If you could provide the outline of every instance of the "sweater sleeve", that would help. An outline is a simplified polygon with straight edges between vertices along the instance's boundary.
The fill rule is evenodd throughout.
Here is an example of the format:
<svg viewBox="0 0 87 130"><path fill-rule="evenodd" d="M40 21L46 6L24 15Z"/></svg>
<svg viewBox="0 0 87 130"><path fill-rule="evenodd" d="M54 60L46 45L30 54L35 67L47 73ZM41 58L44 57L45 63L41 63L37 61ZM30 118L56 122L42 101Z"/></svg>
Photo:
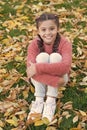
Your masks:
<svg viewBox="0 0 87 130"><path fill-rule="evenodd" d="M63 43L61 47L61 49L62 61L58 63L40 63L36 64L36 69L38 74L46 73L47 74L61 76L67 73L69 73L71 67L72 57L72 47L71 43L70 43L66 41L66 42Z"/></svg>
<svg viewBox="0 0 87 130"><path fill-rule="evenodd" d="M36 57L38 53L38 48L36 43L37 43L36 39L34 40L29 44L27 52L27 67L31 66L30 65L29 63L31 60L32 63L36 63Z"/></svg>

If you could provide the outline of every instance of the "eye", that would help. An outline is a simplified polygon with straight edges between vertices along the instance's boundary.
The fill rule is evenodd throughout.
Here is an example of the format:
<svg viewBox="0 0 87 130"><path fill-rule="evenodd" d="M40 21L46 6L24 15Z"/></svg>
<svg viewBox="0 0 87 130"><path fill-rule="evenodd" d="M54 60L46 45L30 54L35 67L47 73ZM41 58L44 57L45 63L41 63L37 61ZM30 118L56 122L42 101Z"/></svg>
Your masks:
<svg viewBox="0 0 87 130"><path fill-rule="evenodd" d="M44 28L42 29L40 30L44 32L47 30Z"/></svg>
<svg viewBox="0 0 87 130"><path fill-rule="evenodd" d="M56 28L52 27L50 29L51 31L55 29Z"/></svg>

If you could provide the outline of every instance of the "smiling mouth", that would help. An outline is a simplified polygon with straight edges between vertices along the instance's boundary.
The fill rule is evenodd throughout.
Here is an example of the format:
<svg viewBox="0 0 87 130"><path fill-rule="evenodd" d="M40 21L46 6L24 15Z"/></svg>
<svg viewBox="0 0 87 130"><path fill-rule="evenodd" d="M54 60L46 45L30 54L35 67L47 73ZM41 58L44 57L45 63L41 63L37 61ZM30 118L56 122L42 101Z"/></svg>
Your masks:
<svg viewBox="0 0 87 130"><path fill-rule="evenodd" d="M53 37L51 36L49 37L44 37L47 39L51 39Z"/></svg>

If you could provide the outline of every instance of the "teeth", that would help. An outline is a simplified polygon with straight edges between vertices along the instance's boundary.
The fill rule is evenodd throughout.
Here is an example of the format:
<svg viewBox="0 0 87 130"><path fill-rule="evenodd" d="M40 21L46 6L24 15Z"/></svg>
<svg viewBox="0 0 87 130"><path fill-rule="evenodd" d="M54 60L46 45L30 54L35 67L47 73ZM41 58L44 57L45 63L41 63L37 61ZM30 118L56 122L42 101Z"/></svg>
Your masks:
<svg viewBox="0 0 87 130"><path fill-rule="evenodd" d="M49 39L50 38L52 37L45 37Z"/></svg>

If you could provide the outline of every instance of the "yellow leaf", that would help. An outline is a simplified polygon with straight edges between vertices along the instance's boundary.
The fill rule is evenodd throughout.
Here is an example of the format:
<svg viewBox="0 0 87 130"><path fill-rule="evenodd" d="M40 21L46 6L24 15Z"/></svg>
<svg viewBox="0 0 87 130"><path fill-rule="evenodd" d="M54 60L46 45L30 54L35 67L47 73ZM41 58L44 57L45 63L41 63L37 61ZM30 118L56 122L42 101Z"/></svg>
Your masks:
<svg viewBox="0 0 87 130"><path fill-rule="evenodd" d="M28 97L28 91L27 90L23 91L24 100L25 99Z"/></svg>
<svg viewBox="0 0 87 130"><path fill-rule="evenodd" d="M7 39L3 39L2 42L4 44L9 43L9 38L5 38Z"/></svg>
<svg viewBox="0 0 87 130"><path fill-rule="evenodd" d="M82 129L76 128L72 128L69 130L80 130Z"/></svg>
<svg viewBox="0 0 87 130"><path fill-rule="evenodd" d="M5 111L7 112L3 115L6 117L10 115L11 113L9 111Z"/></svg>
<svg viewBox="0 0 87 130"><path fill-rule="evenodd" d="M14 126L17 126L18 124L18 119L15 117L11 118L13 119L7 119L6 122Z"/></svg>
<svg viewBox="0 0 87 130"><path fill-rule="evenodd" d="M31 85L30 84L30 89L33 94L35 91L34 87Z"/></svg>
<svg viewBox="0 0 87 130"><path fill-rule="evenodd" d="M63 91L67 88L63 87L59 87L58 89L59 91Z"/></svg>
<svg viewBox="0 0 87 130"><path fill-rule="evenodd" d="M44 124L48 125L49 123L49 122L48 118L45 117L42 119Z"/></svg>
<svg viewBox="0 0 87 130"><path fill-rule="evenodd" d="M23 57L19 56L16 56L15 59L17 61L23 61Z"/></svg>
<svg viewBox="0 0 87 130"><path fill-rule="evenodd" d="M0 73L4 73L5 74L7 72L6 69L0 69Z"/></svg>
<svg viewBox="0 0 87 130"><path fill-rule="evenodd" d="M87 86L84 91L86 94L87 92Z"/></svg>
<svg viewBox="0 0 87 130"><path fill-rule="evenodd" d="M44 124L42 120L37 120L39 121L36 121L34 125L36 126L40 126Z"/></svg>
<svg viewBox="0 0 87 130"><path fill-rule="evenodd" d="M79 111L82 116L86 116L87 115L86 112L85 112L81 110L79 110Z"/></svg>
<svg viewBox="0 0 87 130"><path fill-rule="evenodd" d="M50 126L51 127L47 127L46 130L58 130L54 127Z"/></svg>
<svg viewBox="0 0 87 130"><path fill-rule="evenodd" d="M19 119L22 121L23 120L27 117L27 114L26 113L24 114L19 115Z"/></svg>
<svg viewBox="0 0 87 130"><path fill-rule="evenodd" d="M9 29L13 29L16 25L14 21L10 20L6 21L2 24L3 26L8 28Z"/></svg>

